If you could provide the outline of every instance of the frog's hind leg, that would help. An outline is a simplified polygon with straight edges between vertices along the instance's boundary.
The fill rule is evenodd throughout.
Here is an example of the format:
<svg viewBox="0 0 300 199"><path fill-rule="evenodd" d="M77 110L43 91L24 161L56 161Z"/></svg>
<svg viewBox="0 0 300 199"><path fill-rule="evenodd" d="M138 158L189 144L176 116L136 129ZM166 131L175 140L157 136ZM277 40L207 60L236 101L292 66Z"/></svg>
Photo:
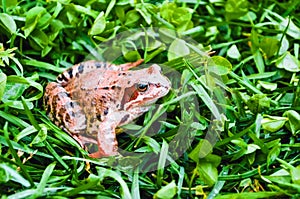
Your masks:
<svg viewBox="0 0 300 199"><path fill-rule="evenodd" d="M55 124L72 135L81 133L81 132L86 130L86 118L84 113L79 104L75 101L71 99L69 93L59 84L54 82L50 82L47 86L45 90L44 100L44 104L46 109L47 114L51 120L55 122ZM83 145L80 140L76 140L82 145Z"/></svg>

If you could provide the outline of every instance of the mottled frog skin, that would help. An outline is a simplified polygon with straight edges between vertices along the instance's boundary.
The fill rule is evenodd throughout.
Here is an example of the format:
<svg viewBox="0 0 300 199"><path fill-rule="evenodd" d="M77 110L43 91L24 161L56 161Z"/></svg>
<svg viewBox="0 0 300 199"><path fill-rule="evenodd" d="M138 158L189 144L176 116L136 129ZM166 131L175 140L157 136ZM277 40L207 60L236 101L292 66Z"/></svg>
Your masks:
<svg viewBox="0 0 300 199"><path fill-rule="evenodd" d="M161 67L155 64L147 68L136 70L128 70L141 64L144 60L139 60L135 62L118 65L96 61L88 61L75 65L64 72L57 77L57 81L49 83L45 89L44 102L47 114L54 123L68 133L78 141L82 147L88 150L90 157L96 158L118 154L118 147L115 130L119 126L129 123L147 111L156 100L166 95L169 91L171 87L169 79L161 74Z"/></svg>

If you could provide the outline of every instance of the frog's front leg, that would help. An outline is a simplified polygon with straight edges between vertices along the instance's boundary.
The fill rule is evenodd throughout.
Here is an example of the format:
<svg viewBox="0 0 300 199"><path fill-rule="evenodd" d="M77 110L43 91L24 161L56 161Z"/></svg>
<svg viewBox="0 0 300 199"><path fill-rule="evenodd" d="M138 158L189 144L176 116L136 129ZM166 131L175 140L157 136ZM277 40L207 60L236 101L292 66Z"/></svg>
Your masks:
<svg viewBox="0 0 300 199"><path fill-rule="evenodd" d="M103 121L98 123L94 123L95 126L96 124L98 128L97 139L98 147L98 151L89 155L90 157L97 158L108 156L118 155L118 144L117 142L115 129L119 126L129 122L133 120L133 115L126 111L119 111L107 115L107 116Z"/></svg>

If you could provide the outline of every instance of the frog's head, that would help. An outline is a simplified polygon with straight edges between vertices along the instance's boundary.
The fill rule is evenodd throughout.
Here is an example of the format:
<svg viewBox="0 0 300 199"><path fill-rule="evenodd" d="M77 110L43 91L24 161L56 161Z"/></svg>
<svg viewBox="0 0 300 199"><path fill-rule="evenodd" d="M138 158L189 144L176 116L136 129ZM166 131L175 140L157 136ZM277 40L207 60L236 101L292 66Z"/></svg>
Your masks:
<svg viewBox="0 0 300 199"><path fill-rule="evenodd" d="M131 71L134 73L135 81L128 87L124 91L124 96L122 102L124 106L124 110L128 110L139 107L144 107L146 112L147 107L153 104L160 98L166 95L169 91L171 87L171 83L169 79L161 73L161 68L158 64L154 64L147 68L135 71Z"/></svg>

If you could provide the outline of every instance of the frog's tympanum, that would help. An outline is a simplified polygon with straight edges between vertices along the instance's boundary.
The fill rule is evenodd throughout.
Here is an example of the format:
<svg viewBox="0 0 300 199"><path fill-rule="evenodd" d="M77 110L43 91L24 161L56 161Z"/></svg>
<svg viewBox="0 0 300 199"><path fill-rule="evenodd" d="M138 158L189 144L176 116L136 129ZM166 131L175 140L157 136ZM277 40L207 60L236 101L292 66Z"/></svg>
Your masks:
<svg viewBox="0 0 300 199"><path fill-rule="evenodd" d="M167 77L162 75L160 66L155 64L147 68L136 70L128 70L141 64L144 60L139 60L133 63L128 63L120 65L116 65L104 62L92 61L83 62L68 69L57 77L57 81L49 83L46 88L44 98L44 102L48 116L55 124L74 137L80 144L83 148L87 149L91 157L96 158L118 154L118 147L115 130L119 126L121 126L130 122L144 113L160 98L166 95L170 89L171 85Z"/></svg>

